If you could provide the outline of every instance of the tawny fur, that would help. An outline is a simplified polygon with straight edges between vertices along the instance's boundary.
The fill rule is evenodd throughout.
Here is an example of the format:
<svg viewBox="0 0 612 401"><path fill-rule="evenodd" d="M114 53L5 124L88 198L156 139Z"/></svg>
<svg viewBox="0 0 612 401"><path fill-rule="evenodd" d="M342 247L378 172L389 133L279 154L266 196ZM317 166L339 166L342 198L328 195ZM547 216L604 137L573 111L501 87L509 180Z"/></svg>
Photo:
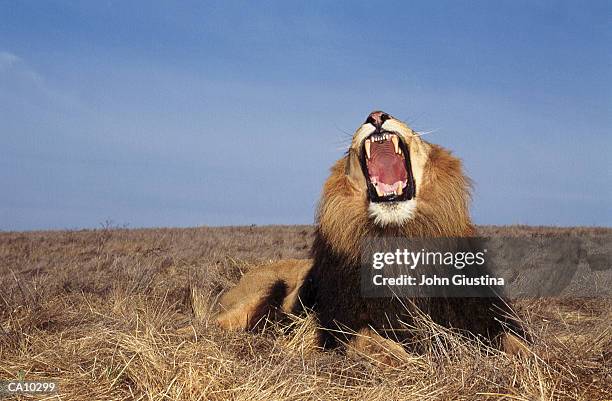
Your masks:
<svg viewBox="0 0 612 401"><path fill-rule="evenodd" d="M382 126L400 135L410 151L410 159L416 185L416 209L410 219L398 225L379 226L368 212L370 202L367 196L365 178L359 163L361 142L371 129L366 123L358 129L347 154L332 167L330 176L325 182L316 218L316 229L312 253L313 261L294 261L265 267L245 276L239 285L224 296L225 311L219 317L219 322L223 327L248 329L270 311L272 305L285 312L300 313L304 306L314 312L322 328L320 339L321 345L327 347L347 342L366 351L374 344L385 344L389 339L409 342L412 338L404 323L410 324L415 309L427 313L436 323L478 336L485 341L494 341L501 345L516 344L511 340L502 339L506 326L522 335L519 325L506 315L512 312L504 300L488 298L423 298L417 299L363 298L360 294L360 262L362 241L370 236L385 236L418 238L475 236L475 230L469 215L470 181L463 172L460 160L443 148L424 141L407 126L392 118ZM283 287L281 294L292 294L288 301L274 299L279 285ZM364 332L377 334L370 336L371 341L364 340Z"/></svg>
<svg viewBox="0 0 612 401"><path fill-rule="evenodd" d="M469 216L470 182L462 173L460 161L441 147L429 144L428 160L424 167L424 179L417 183L417 199L418 204L415 215L409 222L399 227L377 227L368 215L369 202L366 196L365 188L355 186L345 173L351 156L345 156L332 167L330 176L325 183L317 215L317 232L330 244L333 249L354 261L358 261L361 256L361 243L368 235L379 234L412 237L462 237L474 235L475 231Z"/></svg>
<svg viewBox="0 0 612 401"><path fill-rule="evenodd" d="M216 319L220 327L229 330L250 330L255 328L267 318L276 316L280 313L288 313L294 310L298 301L299 290L312 264L311 260L288 259L257 267L253 269L242 277L239 284L223 295L218 303L220 311Z"/></svg>

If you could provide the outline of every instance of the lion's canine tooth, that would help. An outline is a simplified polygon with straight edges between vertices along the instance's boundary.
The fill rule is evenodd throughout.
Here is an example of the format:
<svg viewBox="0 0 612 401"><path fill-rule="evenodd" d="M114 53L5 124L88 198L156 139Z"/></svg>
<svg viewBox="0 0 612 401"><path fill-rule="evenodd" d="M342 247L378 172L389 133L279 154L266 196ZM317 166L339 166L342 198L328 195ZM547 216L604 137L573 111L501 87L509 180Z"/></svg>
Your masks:
<svg viewBox="0 0 612 401"><path fill-rule="evenodd" d="M399 182L398 185L396 192L397 195L402 195L403 191L403 187L401 182Z"/></svg>
<svg viewBox="0 0 612 401"><path fill-rule="evenodd" d="M391 140L393 143L395 149L395 153L400 154L401 154L401 151L399 147L399 140L397 136L395 135L394 134L391 138Z"/></svg>
<svg viewBox="0 0 612 401"><path fill-rule="evenodd" d="M378 186L375 186L376 192L379 197L384 196L383 192L380 190Z"/></svg>
<svg viewBox="0 0 612 401"><path fill-rule="evenodd" d="M368 138L365 142L365 151L368 159L370 159L371 155L370 151L371 147L371 142Z"/></svg>

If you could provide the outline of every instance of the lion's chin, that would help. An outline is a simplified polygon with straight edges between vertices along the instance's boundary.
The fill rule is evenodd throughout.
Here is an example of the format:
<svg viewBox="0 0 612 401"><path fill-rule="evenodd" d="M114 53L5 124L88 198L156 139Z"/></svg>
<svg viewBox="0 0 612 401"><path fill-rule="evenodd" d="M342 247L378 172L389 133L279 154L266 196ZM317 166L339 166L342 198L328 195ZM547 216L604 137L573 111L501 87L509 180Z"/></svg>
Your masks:
<svg viewBox="0 0 612 401"><path fill-rule="evenodd" d="M405 201L380 203L381 202L370 202L368 210L370 218L372 218L375 224L381 227L392 226L399 226L404 224L411 220L416 213L417 204L417 200L413 198Z"/></svg>

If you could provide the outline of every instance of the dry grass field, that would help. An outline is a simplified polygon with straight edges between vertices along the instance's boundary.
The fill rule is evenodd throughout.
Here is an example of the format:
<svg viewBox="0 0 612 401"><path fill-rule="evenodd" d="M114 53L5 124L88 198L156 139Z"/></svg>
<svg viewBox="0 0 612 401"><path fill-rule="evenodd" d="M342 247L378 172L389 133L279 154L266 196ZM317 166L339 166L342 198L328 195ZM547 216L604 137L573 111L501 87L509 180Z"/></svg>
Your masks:
<svg viewBox="0 0 612 401"><path fill-rule="evenodd" d="M612 302L608 299L535 299L518 301L516 307L534 337L533 355L519 359L465 340L424 320L415 328L427 345L428 352L411 355L411 360L399 367L384 366L354 352L322 351L310 347L313 320L308 317L296 317L290 327L272 324L259 333L228 333L215 328L212 308L219 293L236 283L242 273L257 264L283 258L308 257L312 231L311 226L275 226L213 228L132 230L108 227L96 230L16 233L0 233L0 379L56 379L61 391L48 399L77 400L299 400L306 399L329 400L612 400ZM549 232L573 235L610 233L612 229L512 227L480 227L484 235L532 235Z"/></svg>

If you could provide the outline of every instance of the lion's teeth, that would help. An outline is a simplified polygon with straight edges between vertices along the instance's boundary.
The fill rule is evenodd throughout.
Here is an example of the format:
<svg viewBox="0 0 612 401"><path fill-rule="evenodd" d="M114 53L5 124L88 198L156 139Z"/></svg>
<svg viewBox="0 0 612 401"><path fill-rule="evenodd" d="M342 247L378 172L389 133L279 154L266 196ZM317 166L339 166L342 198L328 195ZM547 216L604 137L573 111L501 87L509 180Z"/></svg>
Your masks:
<svg viewBox="0 0 612 401"><path fill-rule="evenodd" d="M402 195L403 191L403 187L401 181L400 183L399 181L398 186L396 190L396 194L398 195Z"/></svg>
<svg viewBox="0 0 612 401"><path fill-rule="evenodd" d="M368 138L365 142L365 151L368 159L370 159L371 151L370 153L371 146L371 142Z"/></svg>
<svg viewBox="0 0 612 401"><path fill-rule="evenodd" d="M391 138L391 140L393 143L395 151L395 153L400 154L401 154L401 151L399 147L399 140L397 136L395 135L394 134Z"/></svg>

